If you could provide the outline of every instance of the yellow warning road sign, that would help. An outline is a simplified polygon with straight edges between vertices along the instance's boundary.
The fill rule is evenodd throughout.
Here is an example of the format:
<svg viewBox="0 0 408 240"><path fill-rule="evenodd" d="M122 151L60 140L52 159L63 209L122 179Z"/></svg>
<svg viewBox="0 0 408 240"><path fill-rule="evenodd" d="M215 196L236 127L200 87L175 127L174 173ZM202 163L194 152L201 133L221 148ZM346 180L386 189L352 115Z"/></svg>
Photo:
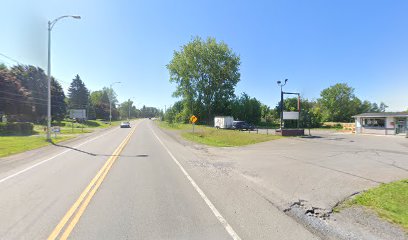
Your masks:
<svg viewBox="0 0 408 240"><path fill-rule="evenodd" d="M194 123L199 119L194 115L190 117L190 121L193 123Z"/></svg>

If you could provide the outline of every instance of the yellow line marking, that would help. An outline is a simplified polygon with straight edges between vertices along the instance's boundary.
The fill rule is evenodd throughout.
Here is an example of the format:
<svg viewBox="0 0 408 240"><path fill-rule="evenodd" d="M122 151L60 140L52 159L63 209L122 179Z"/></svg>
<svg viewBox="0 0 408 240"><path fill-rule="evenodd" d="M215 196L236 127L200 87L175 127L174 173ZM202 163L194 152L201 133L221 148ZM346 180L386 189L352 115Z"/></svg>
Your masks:
<svg viewBox="0 0 408 240"><path fill-rule="evenodd" d="M111 167L125 147L129 141L136 129L136 125L124 140L118 147L114 152L111 157L107 160L103 166L98 172L95 177L91 180L90 184L86 187L79 197L64 216L54 229L47 239L50 240L54 240L57 238L61 231L67 223L78 208L81 204L81 206L77 213L72 220L61 238L62 239L66 239L69 235L73 228L76 224L86 208L95 193L101 184ZM88 196L85 202L83 202L87 194ZM70 231L67 231L70 226ZM91 191L91 189L94 185L94 187ZM79 214L80 210L82 212Z"/></svg>

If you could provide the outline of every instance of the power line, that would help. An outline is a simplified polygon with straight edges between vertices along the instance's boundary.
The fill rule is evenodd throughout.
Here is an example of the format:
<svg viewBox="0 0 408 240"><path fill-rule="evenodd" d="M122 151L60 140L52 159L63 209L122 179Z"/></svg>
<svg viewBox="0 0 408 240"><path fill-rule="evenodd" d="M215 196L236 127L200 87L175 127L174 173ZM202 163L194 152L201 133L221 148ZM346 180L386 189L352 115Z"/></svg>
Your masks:
<svg viewBox="0 0 408 240"><path fill-rule="evenodd" d="M20 65L27 65L27 66L30 64L24 64L13 58L6 55L2 53L0 53L0 56L2 56L7 59L12 61ZM57 81L61 83L69 84L71 84L67 82L56 78L54 76L55 81Z"/></svg>
<svg viewBox="0 0 408 240"><path fill-rule="evenodd" d="M1 91L0 89L0 92L5 93L11 95L18 96L22 96L24 95L13 93L8 92L4 91ZM28 98L39 100L44 101L49 101L46 99L38 98L29 96Z"/></svg>
<svg viewBox="0 0 408 240"><path fill-rule="evenodd" d="M47 106L47 104L45 103L41 103L28 101L26 100L16 99L5 97L1 97L0 95L0 101L2 100L6 100L18 102L23 103L34 106L34 105L38 105ZM86 105L76 105L75 107L79 108L80 107L85 108L89 106ZM57 107L61 105L51 104L51 106L54 106ZM5 102L7 101L2 101Z"/></svg>
<svg viewBox="0 0 408 240"><path fill-rule="evenodd" d="M18 61L2 53L0 53L0 55L8 59L21 65L24 65L22 64Z"/></svg>
<svg viewBox="0 0 408 240"><path fill-rule="evenodd" d="M38 102L36 103L25 100L17 99L10 98L4 97L0 97L0 100L6 100L18 102L23 103L34 106L35 105L40 105L47 106L47 104L45 103L38 103ZM51 104L51 106L58 106L60 105ZM2 101L5 102L7 101Z"/></svg>
<svg viewBox="0 0 408 240"><path fill-rule="evenodd" d="M25 86L22 86L30 93L34 93L40 95L46 95L47 93L46 89L45 87L43 92L41 91L39 91L30 89ZM7 91L6 93L8 93Z"/></svg>

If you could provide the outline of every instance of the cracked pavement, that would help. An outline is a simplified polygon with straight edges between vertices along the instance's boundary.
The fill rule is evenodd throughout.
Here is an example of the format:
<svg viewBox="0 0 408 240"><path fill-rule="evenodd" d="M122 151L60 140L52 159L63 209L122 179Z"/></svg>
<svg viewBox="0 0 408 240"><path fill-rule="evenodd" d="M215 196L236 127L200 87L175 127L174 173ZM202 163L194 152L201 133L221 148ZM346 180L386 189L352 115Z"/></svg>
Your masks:
<svg viewBox="0 0 408 240"><path fill-rule="evenodd" d="M315 133L314 137L294 138L286 138L243 147L217 148L190 143L182 140L173 133L169 133L186 147L194 151L200 158L188 162L196 168L215 169L218 174L228 178L239 176L256 193L280 210L289 215L297 215L299 220L299 213L323 221L316 226L308 227L313 233L316 228L324 228L330 225L332 210L338 203L357 193L387 182L408 178L408 139L397 136L377 136L330 132ZM325 238L330 235L340 238L351 234L336 234L332 232L319 237ZM345 237L345 239L354 239L354 237ZM297 213L289 212L296 209ZM381 239L387 235L381 235Z"/></svg>

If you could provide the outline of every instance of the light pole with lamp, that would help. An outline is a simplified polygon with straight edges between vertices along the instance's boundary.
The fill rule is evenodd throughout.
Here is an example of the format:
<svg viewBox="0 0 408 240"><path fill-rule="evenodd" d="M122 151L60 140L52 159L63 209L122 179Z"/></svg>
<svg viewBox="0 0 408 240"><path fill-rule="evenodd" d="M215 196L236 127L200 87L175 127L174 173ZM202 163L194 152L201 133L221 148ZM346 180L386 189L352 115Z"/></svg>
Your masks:
<svg viewBox="0 0 408 240"><path fill-rule="evenodd" d="M114 82L110 84L110 91L111 91L109 95L109 104L110 108L109 117L109 123L111 126L112 112L112 96L110 95L113 95L113 90L112 86L117 83L122 83L120 82Z"/></svg>
<svg viewBox="0 0 408 240"><path fill-rule="evenodd" d="M281 94L280 109L281 113L280 111L280 128L282 131L283 121L283 92L282 87L285 86L288 80L289 79L285 79L283 84L281 81L277 81L278 86L280 86L281 90Z"/></svg>
<svg viewBox="0 0 408 240"><path fill-rule="evenodd" d="M70 17L76 19L80 19L81 17L79 16L67 15L56 18L52 21L48 21L48 67L47 71L48 79L48 89L47 118L47 141L51 141L51 136L50 132L51 124L51 31L56 23L61 19Z"/></svg>

